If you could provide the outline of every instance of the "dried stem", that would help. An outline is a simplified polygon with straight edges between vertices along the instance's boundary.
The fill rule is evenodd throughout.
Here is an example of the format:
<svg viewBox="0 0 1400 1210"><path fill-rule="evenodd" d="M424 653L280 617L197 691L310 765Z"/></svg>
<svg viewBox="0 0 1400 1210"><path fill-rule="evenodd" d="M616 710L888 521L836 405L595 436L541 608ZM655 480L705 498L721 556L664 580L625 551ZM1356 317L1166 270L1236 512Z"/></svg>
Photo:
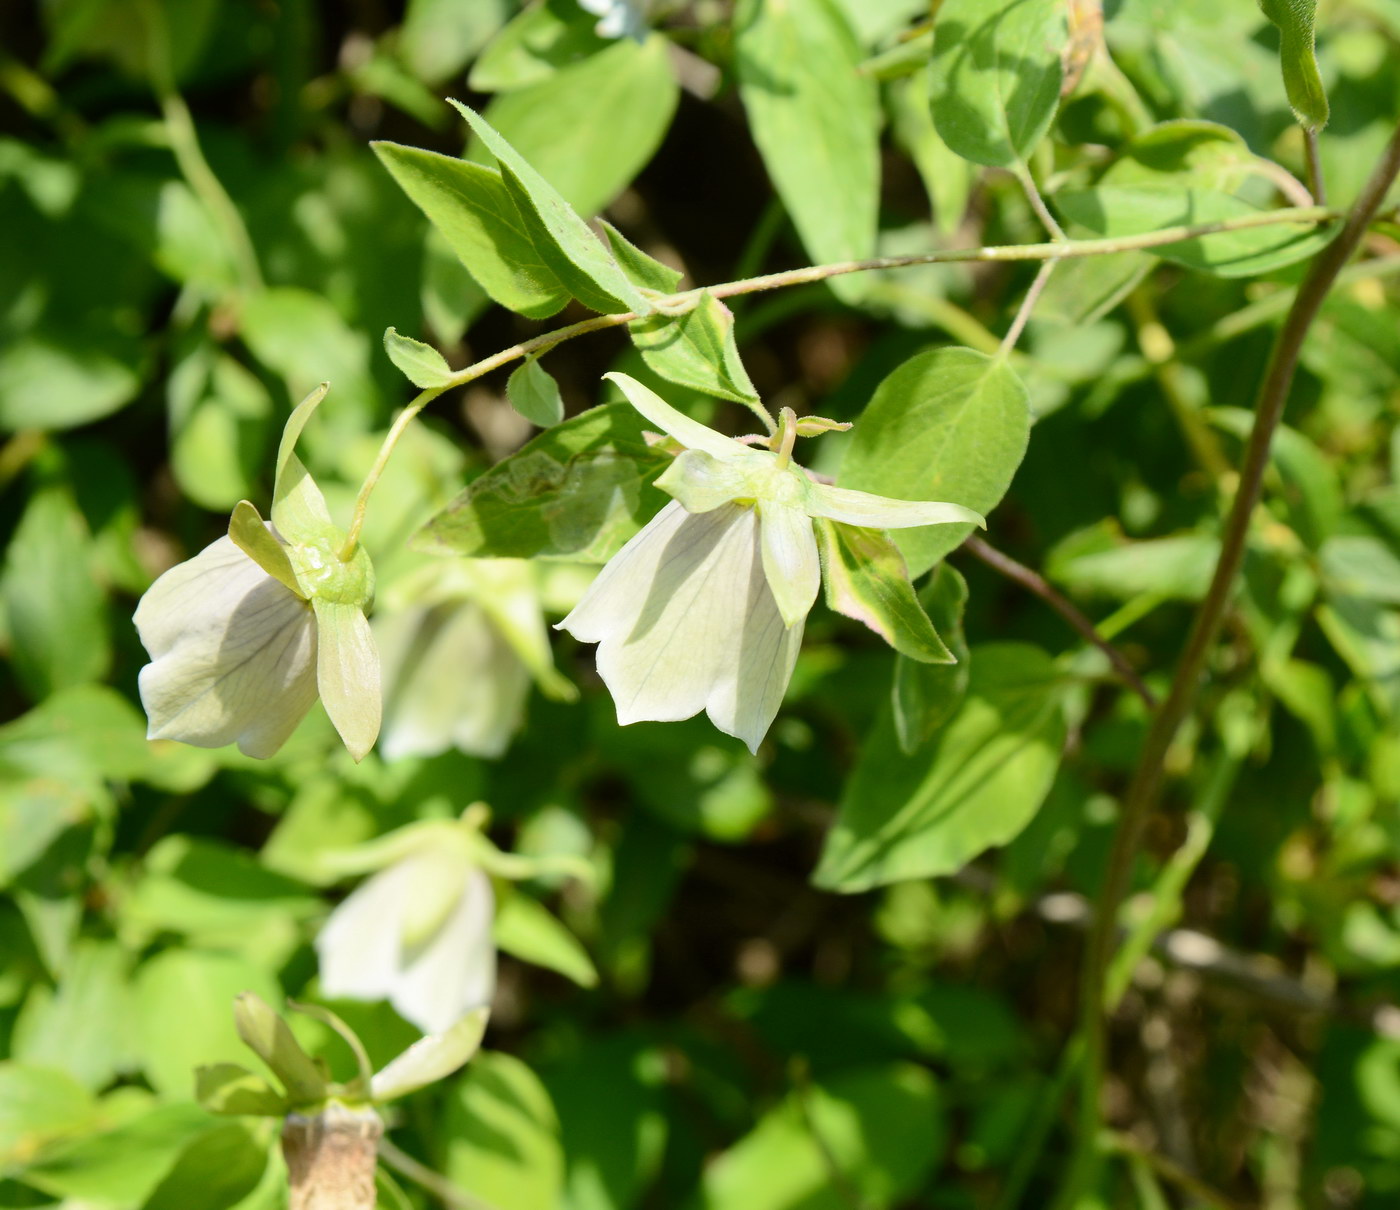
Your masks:
<svg viewBox="0 0 1400 1210"><path fill-rule="evenodd" d="M372 1107L353 1109L332 1101L318 1114L311 1116L294 1113L287 1115L282 1132L282 1148L287 1164L290 1186L290 1210L374 1210L376 1202L375 1182L376 1152L383 1130L382 1121Z"/></svg>
<svg viewBox="0 0 1400 1210"><path fill-rule="evenodd" d="M1039 597L1064 618L1074 630L1103 653L1123 682L1137 694L1151 710L1157 708L1158 700L1120 651L1098 633L1093 624L1078 608L1036 572L996 549L979 537L971 536L964 543L962 548L985 564Z"/></svg>

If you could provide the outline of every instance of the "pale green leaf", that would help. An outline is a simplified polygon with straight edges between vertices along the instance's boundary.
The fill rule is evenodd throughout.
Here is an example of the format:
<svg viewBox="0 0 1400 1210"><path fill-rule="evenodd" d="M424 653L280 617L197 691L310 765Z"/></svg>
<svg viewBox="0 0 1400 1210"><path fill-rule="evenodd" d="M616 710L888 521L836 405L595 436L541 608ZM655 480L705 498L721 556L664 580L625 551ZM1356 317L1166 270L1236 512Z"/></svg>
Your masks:
<svg viewBox="0 0 1400 1210"><path fill-rule="evenodd" d="M668 294L674 291L684 275L682 271L671 267L652 257L631 243L610 223L599 218L598 223L603 231L615 260L636 286Z"/></svg>
<svg viewBox="0 0 1400 1210"><path fill-rule="evenodd" d="M375 142L371 146L400 187L424 213L466 269L494 301L529 318L545 318L558 312L568 300L568 293L532 241L528 225L519 212L498 170L391 142Z"/></svg>
<svg viewBox="0 0 1400 1210"><path fill-rule="evenodd" d="M248 1115L284 1116L290 1108L287 1098L273 1088L266 1080L239 1064L226 1062L199 1066L195 1072L195 1099L210 1113L235 1116Z"/></svg>
<svg viewBox="0 0 1400 1210"><path fill-rule="evenodd" d="M8 1168L18 1158L31 1156L51 1140L79 1132L89 1126L97 1112L96 1102L89 1092L66 1071L11 1061L0 1061L0 1164Z"/></svg>
<svg viewBox="0 0 1400 1210"><path fill-rule="evenodd" d="M1026 390L1006 362L965 348L939 348L920 353L904 362L882 381L856 424L838 474L839 485L906 500L953 500L985 516L1001 500L1025 452L1029 437L1030 415ZM894 539L907 560L911 577L919 576L963 541L974 526L962 524L898 532Z"/></svg>
<svg viewBox="0 0 1400 1210"><path fill-rule="evenodd" d="M787 0L783 3L743 0L735 12L736 62L744 105L765 165L810 257L819 263L867 258L874 255L880 182L879 135L880 115L875 81L859 71L863 55L843 11L831 0ZM831 288L848 302L860 299L866 287L859 274L831 279Z"/></svg>
<svg viewBox="0 0 1400 1210"><path fill-rule="evenodd" d="M537 358L527 358L509 377L506 390L507 398L512 407L522 416L538 427L550 428L564 419L564 403L557 382L539 363Z"/></svg>
<svg viewBox="0 0 1400 1210"><path fill-rule="evenodd" d="M297 1040L281 1017L268 1002L253 992L244 992L236 996L231 1007L232 1017L239 1036L246 1046L261 1058L286 1089L288 1100L294 1105L310 1104L324 1099L327 1089L326 1078Z"/></svg>
<svg viewBox="0 0 1400 1210"><path fill-rule="evenodd" d="M608 251L569 204L484 117L455 101L452 102L501 167L502 176L538 252L569 293L591 309L605 313L632 311L645 315L651 308L615 262Z"/></svg>
<svg viewBox="0 0 1400 1210"><path fill-rule="evenodd" d="M387 354L396 366L414 385L425 389L445 386L450 382L453 371L441 353L425 343L401 335L391 326L384 333L384 346Z"/></svg>

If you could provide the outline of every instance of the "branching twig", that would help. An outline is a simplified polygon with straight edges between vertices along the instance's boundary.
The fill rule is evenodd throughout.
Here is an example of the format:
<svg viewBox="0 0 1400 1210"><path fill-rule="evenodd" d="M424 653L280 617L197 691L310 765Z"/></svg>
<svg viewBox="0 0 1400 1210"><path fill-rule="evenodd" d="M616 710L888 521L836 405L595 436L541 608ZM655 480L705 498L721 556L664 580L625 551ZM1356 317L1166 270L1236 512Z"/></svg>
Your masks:
<svg viewBox="0 0 1400 1210"><path fill-rule="evenodd" d="M1042 599L1066 620L1073 629L1105 655L1120 678L1142 699L1150 710L1158 706L1157 698L1141 679L1122 653L1098 633L1093 624L1081 611L1038 573L1006 555L978 537L973 536L964 541L963 548L979 560Z"/></svg>

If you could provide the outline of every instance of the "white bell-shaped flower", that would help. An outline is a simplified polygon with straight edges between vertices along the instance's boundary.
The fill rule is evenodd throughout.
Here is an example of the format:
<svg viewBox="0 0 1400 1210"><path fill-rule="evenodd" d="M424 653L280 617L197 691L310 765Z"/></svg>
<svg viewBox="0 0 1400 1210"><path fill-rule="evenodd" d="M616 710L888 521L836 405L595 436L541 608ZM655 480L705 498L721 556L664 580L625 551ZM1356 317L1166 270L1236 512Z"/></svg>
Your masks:
<svg viewBox="0 0 1400 1210"><path fill-rule="evenodd" d="M378 734L381 710L378 657L365 613L373 597L373 570L363 548L346 549L345 535L331 523L322 495L293 451L297 437L327 389L323 384L294 410L284 430L276 467L271 524L265 523L250 502L240 502L231 517L228 535L159 577L139 603L133 620L152 660L139 674L139 688L149 721L148 735L214 748L235 741L246 755L262 758L275 754L320 694L336 728L356 761L366 754Z"/></svg>
<svg viewBox="0 0 1400 1210"><path fill-rule="evenodd" d="M642 42L648 33L644 0L578 0L579 6L588 12L600 18L594 27L597 35L603 38L615 39L626 36Z"/></svg>
<svg viewBox="0 0 1400 1210"><path fill-rule="evenodd" d="M558 625L582 641L598 643L597 667L616 704L619 723L687 718L704 709L714 724L755 751L773 721L790 679L806 618L821 587L821 567L812 519L821 517L851 525L886 529L983 520L977 513L952 503L903 501L818 483L791 461L792 443L804 426L787 410L769 449L755 448L724 436L680 413L649 389L624 374L611 374L638 412L685 448L656 483L675 498L610 560L575 609Z"/></svg>
<svg viewBox="0 0 1400 1210"><path fill-rule="evenodd" d="M430 1034L445 1030L474 1009L488 1006L495 987L496 953L492 937L494 897L489 876L458 846L448 845L413 852L369 878L335 909L317 938L322 993L329 997L388 1001L403 1018Z"/></svg>

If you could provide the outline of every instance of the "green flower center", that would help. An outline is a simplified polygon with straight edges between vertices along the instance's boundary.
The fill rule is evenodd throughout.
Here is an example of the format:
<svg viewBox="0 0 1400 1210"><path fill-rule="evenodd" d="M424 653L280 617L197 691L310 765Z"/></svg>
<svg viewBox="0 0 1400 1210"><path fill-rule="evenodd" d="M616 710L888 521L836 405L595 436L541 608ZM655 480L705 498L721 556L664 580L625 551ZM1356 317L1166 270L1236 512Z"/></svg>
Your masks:
<svg viewBox="0 0 1400 1210"><path fill-rule="evenodd" d="M286 548L298 582L307 597L331 603L353 605L367 610L373 599L375 583L372 563L362 547L358 547L350 559L342 560L339 555L340 543L334 534L290 545Z"/></svg>

